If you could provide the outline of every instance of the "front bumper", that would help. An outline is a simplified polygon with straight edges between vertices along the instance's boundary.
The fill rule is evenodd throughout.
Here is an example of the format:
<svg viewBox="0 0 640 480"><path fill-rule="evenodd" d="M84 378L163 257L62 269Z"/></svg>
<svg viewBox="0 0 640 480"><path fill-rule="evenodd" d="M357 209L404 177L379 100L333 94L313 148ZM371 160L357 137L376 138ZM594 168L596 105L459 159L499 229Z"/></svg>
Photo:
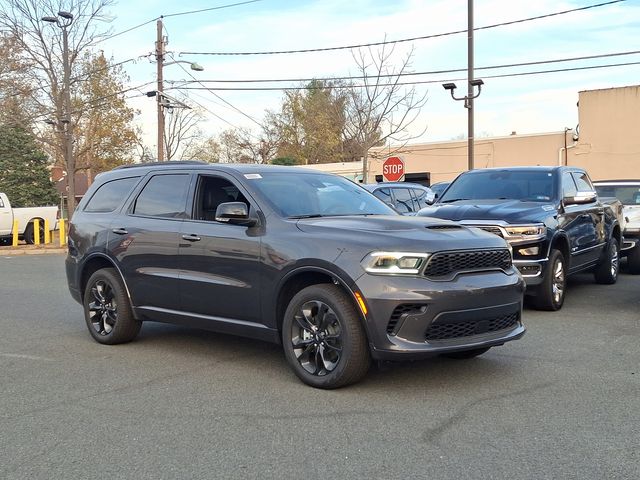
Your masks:
<svg viewBox="0 0 640 480"><path fill-rule="evenodd" d="M500 345L519 338L524 334L525 328L521 323L522 301L525 286L524 281L512 267L507 273L499 271L462 274L449 281L433 281L423 277L376 275L364 274L356 283L368 307L366 318L372 356L379 360L392 360L421 358L443 353Z"/></svg>

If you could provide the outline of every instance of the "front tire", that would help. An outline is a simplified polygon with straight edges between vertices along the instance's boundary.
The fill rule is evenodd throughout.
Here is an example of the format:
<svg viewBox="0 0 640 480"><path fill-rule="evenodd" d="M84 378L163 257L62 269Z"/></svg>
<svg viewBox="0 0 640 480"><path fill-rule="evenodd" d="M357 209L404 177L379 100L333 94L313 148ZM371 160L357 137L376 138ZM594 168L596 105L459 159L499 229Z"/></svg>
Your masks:
<svg viewBox="0 0 640 480"><path fill-rule="evenodd" d="M86 324L92 337L99 343L110 345L129 342L138 335L142 323L134 318L129 300L123 283L117 271L112 268L105 268L97 271L89 278L85 290L83 300Z"/></svg>
<svg viewBox="0 0 640 480"><path fill-rule="evenodd" d="M35 238L34 223L32 222L27 225L24 232L23 238L27 244L35 244ZM44 243L44 228L43 221L40 221L40 227L39 225L40 235L40 243Z"/></svg>
<svg viewBox="0 0 640 480"><path fill-rule="evenodd" d="M601 260L594 273L595 281L600 284L615 284L617 280L620 265L619 248L618 242L615 238L611 238L607 244L603 253L603 257Z"/></svg>
<svg viewBox="0 0 640 480"><path fill-rule="evenodd" d="M361 318L349 296L338 286L330 284L321 284L307 287L295 295L288 305L283 321L282 332L282 340L285 356L294 373L305 383L316 388L333 389L357 382L367 373L370 365L370 358L367 340Z"/></svg>
<svg viewBox="0 0 640 480"><path fill-rule="evenodd" d="M537 295L535 299L535 306L538 310L555 311L561 309L564 301L566 289L566 265L564 256L560 250L552 249L543 281L538 288Z"/></svg>

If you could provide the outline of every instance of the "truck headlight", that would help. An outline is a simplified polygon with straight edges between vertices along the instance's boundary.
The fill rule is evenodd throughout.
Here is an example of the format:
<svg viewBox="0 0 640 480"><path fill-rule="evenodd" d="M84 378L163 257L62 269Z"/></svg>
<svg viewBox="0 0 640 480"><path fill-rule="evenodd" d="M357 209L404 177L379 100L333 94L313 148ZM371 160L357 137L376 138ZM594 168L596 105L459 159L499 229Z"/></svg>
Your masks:
<svg viewBox="0 0 640 480"><path fill-rule="evenodd" d="M533 241L545 239L547 233L547 229L545 225L540 225L534 224L536 225L507 226L503 227L507 235L505 238L508 241Z"/></svg>
<svg viewBox="0 0 640 480"><path fill-rule="evenodd" d="M365 257L361 263L366 272L377 274L418 274L429 256L429 254L423 253L395 252L372 252Z"/></svg>

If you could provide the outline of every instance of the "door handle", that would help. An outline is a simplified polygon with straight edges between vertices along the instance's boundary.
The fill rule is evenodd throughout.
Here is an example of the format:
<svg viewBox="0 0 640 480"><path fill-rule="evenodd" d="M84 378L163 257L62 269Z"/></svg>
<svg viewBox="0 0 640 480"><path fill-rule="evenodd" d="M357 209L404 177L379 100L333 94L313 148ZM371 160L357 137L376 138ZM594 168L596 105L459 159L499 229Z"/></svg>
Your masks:
<svg viewBox="0 0 640 480"><path fill-rule="evenodd" d="M200 241L201 239L200 237L194 234L188 234L190 235L184 234L186 235L182 235L182 239L192 242Z"/></svg>
<svg viewBox="0 0 640 480"><path fill-rule="evenodd" d="M589 214L581 214L579 218L584 219L590 219L591 217L591 215Z"/></svg>
<svg viewBox="0 0 640 480"><path fill-rule="evenodd" d="M124 228L114 228L116 229L112 229L112 232L119 235L124 235L128 234L128 231Z"/></svg>

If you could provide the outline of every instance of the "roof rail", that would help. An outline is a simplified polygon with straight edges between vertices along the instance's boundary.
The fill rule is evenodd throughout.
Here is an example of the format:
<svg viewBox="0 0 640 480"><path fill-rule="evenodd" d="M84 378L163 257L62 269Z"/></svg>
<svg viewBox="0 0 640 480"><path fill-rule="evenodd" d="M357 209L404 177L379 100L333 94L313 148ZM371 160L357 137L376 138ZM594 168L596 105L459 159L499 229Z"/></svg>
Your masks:
<svg viewBox="0 0 640 480"><path fill-rule="evenodd" d="M148 162L132 164L121 165L114 168L114 170L134 168L145 167L157 166L176 165L206 165L207 163L202 161L192 160L187 161L177 161L155 162Z"/></svg>

